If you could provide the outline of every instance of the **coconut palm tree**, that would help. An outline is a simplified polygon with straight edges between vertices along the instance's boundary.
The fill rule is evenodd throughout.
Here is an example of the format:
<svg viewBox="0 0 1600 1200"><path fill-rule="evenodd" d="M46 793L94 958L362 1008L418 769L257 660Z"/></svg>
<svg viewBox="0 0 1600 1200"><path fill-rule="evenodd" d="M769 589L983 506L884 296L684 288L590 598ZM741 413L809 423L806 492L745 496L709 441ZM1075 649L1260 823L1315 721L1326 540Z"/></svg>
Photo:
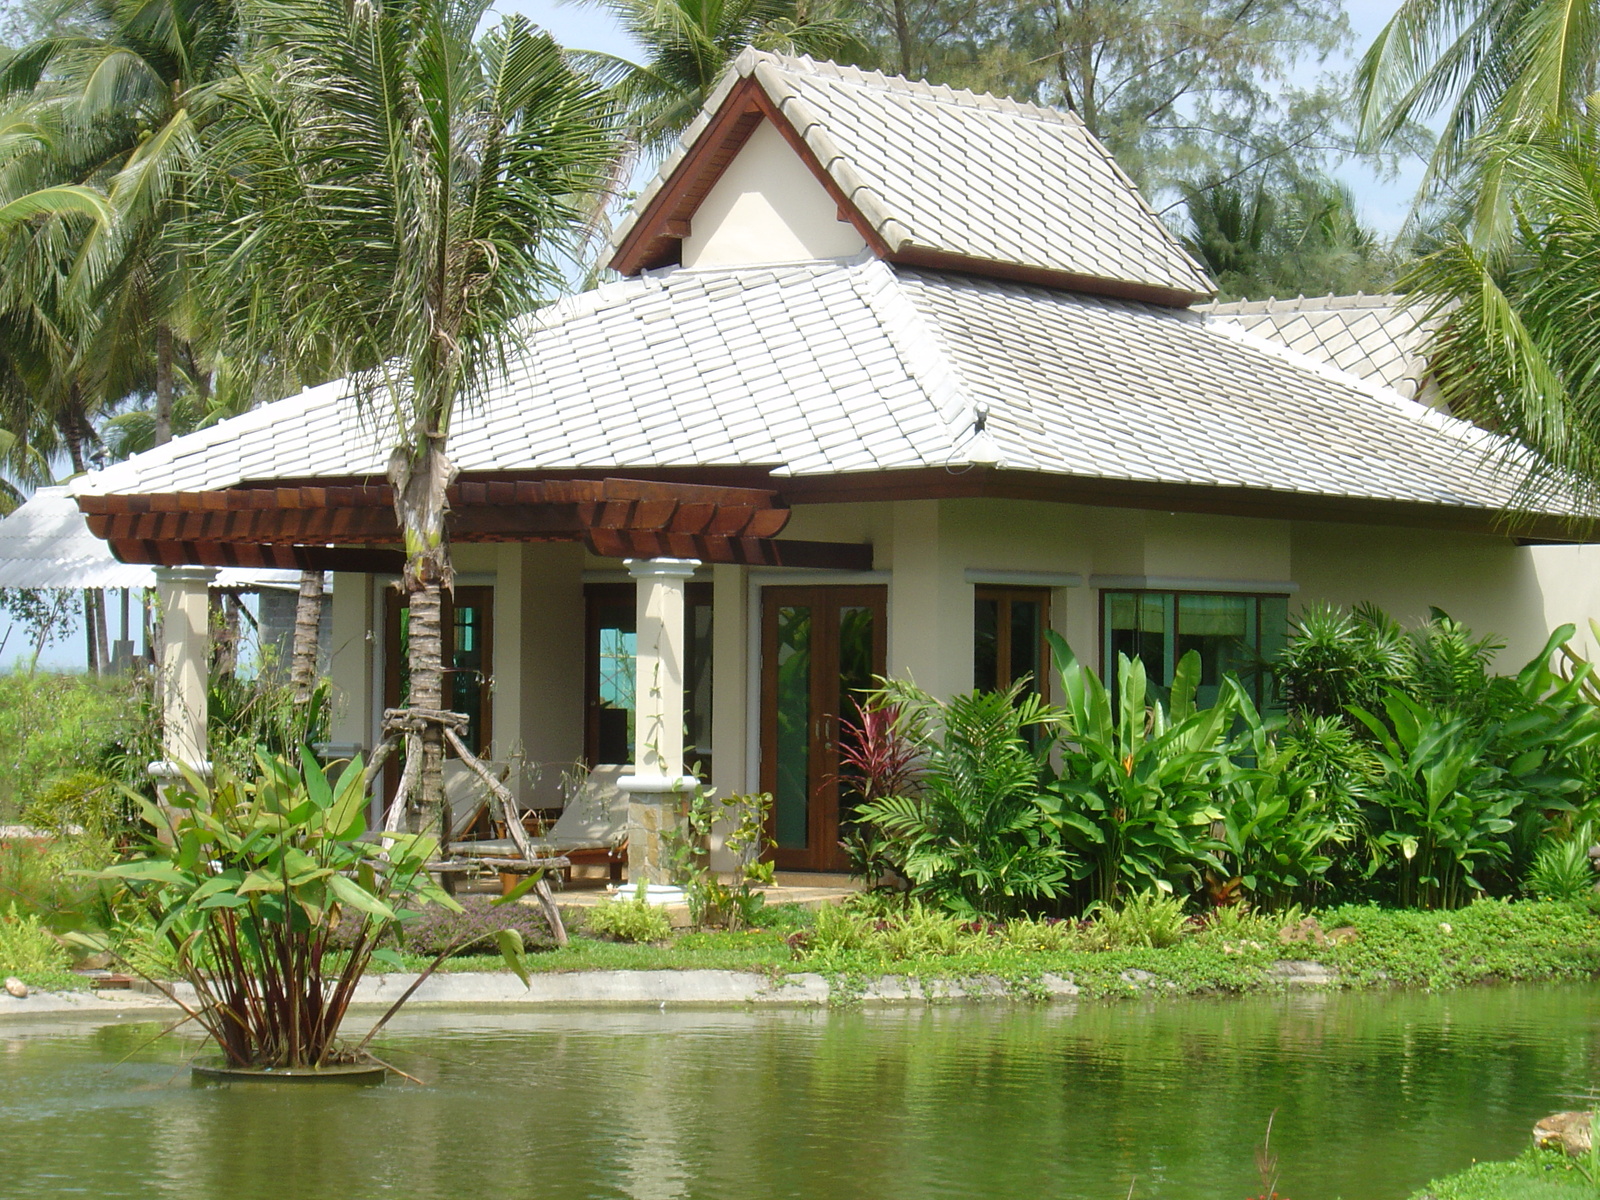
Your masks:
<svg viewBox="0 0 1600 1200"><path fill-rule="evenodd" d="M588 52L580 58L602 77L616 83L629 114L630 138L646 153L659 154L677 138L696 115L730 63L747 46L780 53L831 57L858 44L864 16L857 9L825 0L585 0L609 11L645 51L645 62L637 64L610 55Z"/></svg>
<svg viewBox="0 0 1600 1200"><path fill-rule="evenodd" d="M189 210L188 186L214 107L217 83L235 71L241 46L235 0L66 0L56 32L18 50L0 65L0 94L28 97L28 114L57 132L39 158L37 178L53 185L89 185L102 191L118 220L92 225L73 250L69 280L74 305L93 310L90 326L97 343L87 360L103 364L121 357L125 389L148 383L154 390L154 442L169 440L178 361L195 358L206 333L190 288L191 270L178 229ZM0 205L10 198L0 189Z"/></svg>
<svg viewBox="0 0 1600 1200"><path fill-rule="evenodd" d="M409 598L410 705L418 711L443 708L440 595L454 578L445 526L446 490L455 472L447 453L452 416L479 396L487 376L515 348L515 327L562 278L555 254L583 225L616 157L614 99L593 78L575 69L551 38L517 15L475 41L490 0L253 0L245 6L247 27L262 49L230 89L208 164L216 201L196 209L217 213L195 236L209 267L208 304L226 313L226 345L349 376L358 399L387 413L395 442L388 469L406 557L402 586ZM413 824L428 829L442 812L442 729L435 721L421 729L420 791Z"/></svg>
<svg viewBox="0 0 1600 1200"><path fill-rule="evenodd" d="M1571 0L1404 0L1358 65L1355 87L1362 138L1374 147L1395 141L1412 122L1443 114L1443 125L1422 186L1425 196L1448 184L1471 159L1472 140L1488 133L1547 128L1579 112L1600 83L1600 8Z"/></svg>
<svg viewBox="0 0 1600 1200"><path fill-rule="evenodd" d="M1421 261L1400 283L1429 299L1439 327L1433 345L1433 373L1443 399L1460 415L1509 435L1515 445L1510 464L1522 477L1527 502L1555 496L1571 505L1573 493L1590 506L1600 504L1600 326L1593 315L1600 310L1600 125L1593 119L1528 138L1507 136L1485 147L1486 168L1508 181L1515 220L1509 237L1485 246L1455 228L1441 248Z"/></svg>

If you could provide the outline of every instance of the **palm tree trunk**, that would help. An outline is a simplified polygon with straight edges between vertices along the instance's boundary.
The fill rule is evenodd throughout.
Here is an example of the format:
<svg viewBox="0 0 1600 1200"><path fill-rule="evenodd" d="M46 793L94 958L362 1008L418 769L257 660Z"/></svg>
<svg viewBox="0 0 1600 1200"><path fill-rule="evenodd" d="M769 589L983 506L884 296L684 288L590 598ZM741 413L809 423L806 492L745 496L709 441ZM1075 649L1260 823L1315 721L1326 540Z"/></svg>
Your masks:
<svg viewBox="0 0 1600 1200"><path fill-rule="evenodd" d="M82 593L82 610L84 618L86 643L86 661L88 674L95 676L100 675L100 665L97 656L97 644L95 633L93 589L84 589Z"/></svg>
<svg viewBox="0 0 1600 1200"><path fill-rule="evenodd" d="M100 674L109 674L111 670L111 659L108 638L108 623L106 593L105 589L95 589L93 593L93 603L94 615L92 632L95 643L98 667Z"/></svg>
<svg viewBox="0 0 1600 1200"><path fill-rule="evenodd" d="M158 446L166 444L172 437L173 379L173 340L171 331L164 323L158 325L156 331L156 398L154 444Z"/></svg>
<svg viewBox="0 0 1600 1200"><path fill-rule="evenodd" d="M290 679L293 701L297 705L305 705L312 699L318 676L318 657L324 589L323 571L302 571L297 604L292 645Z"/></svg>
<svg viewBox="0 0 1600 1200"><path fill-rule="evenodd" d="M912 57L911 36L906 5L907 0L894 0L893 15L896 41L899 55L900 74L908 78L912 76Z"/></svg>
<svg viewBox="0 0 1600 1200"><path fill-rule="evenodd" d="M442 590L453 585L453 572L446 535L447 489L456 472L445 453L445 437L429 433L419 436L417 450L398 449L391 458L388 470L398 520L408 553L401 585L409 598L408 653L410 691L408 703L413 709L440 710L444 708L443 677ZM443 737L440 725L428 721L421 729L421 758L418 792L412 808L410 826L413 831L444 834Z"/></svg>

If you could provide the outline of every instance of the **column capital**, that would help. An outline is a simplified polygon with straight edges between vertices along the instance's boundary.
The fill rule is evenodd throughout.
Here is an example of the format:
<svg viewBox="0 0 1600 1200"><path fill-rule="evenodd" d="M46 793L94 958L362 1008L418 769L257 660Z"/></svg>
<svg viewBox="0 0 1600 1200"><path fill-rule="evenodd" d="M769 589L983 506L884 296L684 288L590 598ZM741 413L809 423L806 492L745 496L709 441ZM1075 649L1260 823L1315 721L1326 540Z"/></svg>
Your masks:
<svg viewBox="0 0 1600 1200"><path fill-rule="evenodd" d="M632 576L636 578L690 578L701 564L701 560L693 559L661 558L650 559L626 559L625 565Z"/></svg>
<svg viewBox="0 0 1600 1200"><path fill-rule="evenodd" d="M200 584L208 587L218 577L218 570L212 567L198 566L158 566L153 569L158 583L189 584Z"/></svg>

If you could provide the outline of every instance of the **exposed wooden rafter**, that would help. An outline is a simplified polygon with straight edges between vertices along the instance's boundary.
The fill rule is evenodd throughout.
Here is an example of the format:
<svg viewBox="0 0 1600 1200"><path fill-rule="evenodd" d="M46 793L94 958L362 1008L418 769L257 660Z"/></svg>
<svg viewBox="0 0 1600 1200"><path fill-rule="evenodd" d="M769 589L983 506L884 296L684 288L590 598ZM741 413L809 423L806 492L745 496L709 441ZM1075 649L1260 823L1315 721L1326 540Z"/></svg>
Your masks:
<svg viewBox="0 0 1600 1200"><path fill-rule="evenodd" d="M696 558L710 562L868 569L871 564L871 546L775 541L789 518L789 509L773 490L698 484L620 479L560 479L537 481L466 481L450 488L449 533L455 543L581 541L599 556ZM400 568L399 530L388 485L246 488L190 493L90 495L77 497L93 534L106 540L121 561L173 565L278 567L387 572Z"/></svg>

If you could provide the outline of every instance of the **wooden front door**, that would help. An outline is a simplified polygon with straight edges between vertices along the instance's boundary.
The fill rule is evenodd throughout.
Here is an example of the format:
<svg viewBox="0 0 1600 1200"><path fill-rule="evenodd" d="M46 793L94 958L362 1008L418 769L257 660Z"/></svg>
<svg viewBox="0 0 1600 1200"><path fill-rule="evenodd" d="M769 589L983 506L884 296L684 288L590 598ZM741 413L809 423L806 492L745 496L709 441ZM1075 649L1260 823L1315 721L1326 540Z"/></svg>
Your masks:
<svg viewBox="0 0 1600 1200"><path fill-rule="evenodd" d="M768 831L778 845L773 857L780 868L794 870L843 870L849 865L839 845L841 823L849 823L848 800L842 801L837 746L841 717L853 718L854 700L886 670L886 589L882 586L815 586L763 588L761 756L762 789L775 797Z"/></svg>

